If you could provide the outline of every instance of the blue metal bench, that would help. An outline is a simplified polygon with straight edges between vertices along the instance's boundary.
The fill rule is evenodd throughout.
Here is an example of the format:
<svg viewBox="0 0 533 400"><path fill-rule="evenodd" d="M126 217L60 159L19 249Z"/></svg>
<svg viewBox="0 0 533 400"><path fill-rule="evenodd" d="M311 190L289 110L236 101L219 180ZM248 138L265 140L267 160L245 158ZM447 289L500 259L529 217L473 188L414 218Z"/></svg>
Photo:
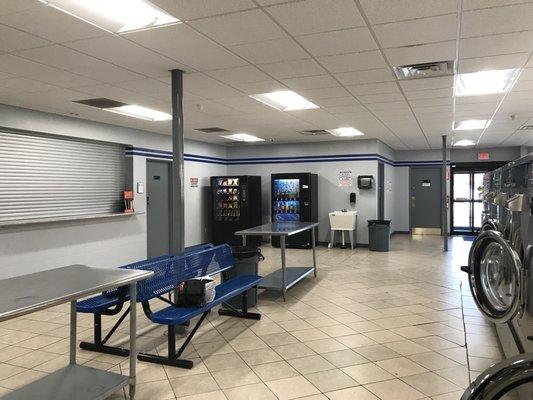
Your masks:
<svg viewBox="0 0 533 400"><path fill-rule="evenodd" d="M106 344L129 313L129 306L102 340L102 315L111 316L116 315L122 311L124 304L130 300L127 288L119 288L114 290L104 292L100 295L77 302L77 311L81 313L89 313L94 315L94 342L80 342L80 348L91 351L122 356L129 356L129 350L123 348L108 346ZM214 247L211 243L206 243L186 248L182 254L177 256L171 255L166 255L146 260L140 261L120 267L122 269L139 269L150 270L154 272L153 276L146 280L155 284L142 284L146 291L140 292L138 284L137 294L137 302L142 301L147 301L151 299L156 298L169 303L171 298L167 299L163 298L162 295L169 294L175 289L174 281L167 278L171 272L173 258L182 258L191 253L200 252Z"/></svg>
<svg viewBox="0 0 533 400"><path fill-rule="evenodd" d="M193 361L179 358L183 353L202 323L213 308L222 303L237 296L242 295L242 310L235 309L229 304L224 304L231 309L220 309L218 314L258 320L262 318L260 314L248 312L247 291L259 284L262 278L256 275L245 275L228 279L216 286L216 295L213 301L202 307L191 308L187 307L179 307L171 302L168 307L152 313L148 300L142 302L144 312L154 323L168 326L168 353L166 357L148 353L142 353L138 355L139 360L189 369L193 367ZM234 260L231 252L231 248L227 245L220 245L215 247L172 259L172 272L178 274L175 278L176 285L189 279L202 276L210 276L222 273L234 267ZM176 351L175 327L188 321L197 316L201 316L187 337L180 349ZM138 283L141 293L144 291L143 287L150 279Z"/></svg>

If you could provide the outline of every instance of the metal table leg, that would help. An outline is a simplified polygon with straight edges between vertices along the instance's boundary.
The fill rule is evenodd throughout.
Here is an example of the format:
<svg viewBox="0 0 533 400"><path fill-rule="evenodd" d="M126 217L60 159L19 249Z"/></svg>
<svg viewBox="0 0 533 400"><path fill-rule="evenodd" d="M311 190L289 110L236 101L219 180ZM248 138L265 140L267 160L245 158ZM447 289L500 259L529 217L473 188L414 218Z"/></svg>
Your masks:
<svg viewBox="0 0 533 400"><path fill-rule="evenodd" d="M286 237L284 236L280 236L281 259L282 279L282 290L283 300L286 301L286 260L285 247Z"/></svg>
<svg viewBox="0 0 533 400"><path fill-rule="evenodd" d="M134 400L135 395L136 373L137 347L136 349L136 296L137 288L136 283L129 284L130 304L130 351L129 368L130 366L129 375L129 394L130 400Z"/></svg>
<svg viewBox="0 0 533 400"><path fill-rule="evenodd" d="M316 249L315 232L315 228L314 226L311 230L312 247L313 261L314 274L315 278L317 277L317 273L316 256Z"/></svg>
<svg viewBox="0 0 533 400"><path fill-rule="evenodd" d="M70 364L72 365L76 364L76 353L77 345L76 347L77 327L77 318L76 301L72 301L70 304Z"/></svg>

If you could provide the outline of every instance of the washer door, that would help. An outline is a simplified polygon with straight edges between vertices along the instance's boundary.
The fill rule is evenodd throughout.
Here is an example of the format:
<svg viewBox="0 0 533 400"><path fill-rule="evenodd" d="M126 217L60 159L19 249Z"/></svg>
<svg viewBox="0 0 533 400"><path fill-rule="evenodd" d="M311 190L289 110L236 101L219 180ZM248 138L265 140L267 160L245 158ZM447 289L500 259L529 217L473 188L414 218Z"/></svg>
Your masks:
<svg viewBox="0 0 533 400"><path fill-rule="evenodd" d="M503 237L501 233L492 230L488 230L481 233L476 239L472 245L469 256L469 266L462 269L469 274L469 283L473 297L480 311L490 320L497 323L504 323L510 320L518 313L521 299L521 275L522 267L520 259L517 253Z"/></svg>
<svg viewBox="0 0 533 400"><path fill-rule="evenodd" d="M522 354L510 358L490 367L480 374L464 393L460 400L495 400L532 399L531 394L533 391L533 354Z"/></svg>
<svg viewBox="0 0 533 400"><path fill-rule="evenodd" d="M483 224L481 228L481 232L487 231L489 230L498 231L498 227L496 222L494 219L490 218L483 223Z"/></svg>

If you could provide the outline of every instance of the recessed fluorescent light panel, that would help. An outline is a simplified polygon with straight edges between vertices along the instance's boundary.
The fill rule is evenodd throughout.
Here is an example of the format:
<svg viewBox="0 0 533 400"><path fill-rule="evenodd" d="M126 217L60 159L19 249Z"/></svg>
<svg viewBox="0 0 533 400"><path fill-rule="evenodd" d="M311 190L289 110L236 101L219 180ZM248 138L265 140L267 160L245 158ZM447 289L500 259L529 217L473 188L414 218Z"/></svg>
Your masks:
<svg viewBox="0 0 533 400"><path fill-rule="evenodd" d="M280 111L290 111L312 109L316 109L320 107L293 91L288 90L286 91L279 91L254 95L250 95L250 97Z"/></svg>
<svg viewBox="0 0 533 400"><path fill-rule="evenodd" d="M171 115L167 113L136 105L124 105L124 106L109 108L103 108L102 110L131 117L137 118L150 121L167 121L172 119Z"/></svg>
<svg viewBox="0 0 533 400"><path fill-rule="evenodd" d="M327 130L328 132L335 136L342 137L346 137L361 136L365 134L352 127L340 127L342 128L330 129L332 130Z"/></svg>
<svg viewBox="0 0 533 400"><path fill-rule="evenodd" d="M244 133L235 133L237 134L226 135L222 135L221 137L241 142L261 142L265 140L263 139L250 134Z"/></svg>
<svg viewBox="0 0 533 400"><path fill-rule="evenodd" d="M179 20L155 6L147 0L39 0L40 2L50 6L111 33L122 33L151 28L180 22Z"/></svg>
<svg viewBox="0 0 533 400"><path fill-rule="evenodd" d="M455 96L461 97L464 96L475 96L492 94L505 93L511 88L521 72L520 68L516 69L490 70L471 73L458 74L455 78Z"/></svg>
<svg viewBox="0 0 533 400"><path fill-rule="evenodd" d="M455 123L454 121L453 130L479 130L483 129L487 127L491 124L492 120L482 120L475 119L471 120L468 120L456 122Z"/></svg>
<svg viewBox="0 0 533 400"><path fill-rule="evenodd" d="M460 140L454 143L453 146L463 147L474 146L475 144L475 142L471 140L467 139L462 139L464 140Z"/></svg>

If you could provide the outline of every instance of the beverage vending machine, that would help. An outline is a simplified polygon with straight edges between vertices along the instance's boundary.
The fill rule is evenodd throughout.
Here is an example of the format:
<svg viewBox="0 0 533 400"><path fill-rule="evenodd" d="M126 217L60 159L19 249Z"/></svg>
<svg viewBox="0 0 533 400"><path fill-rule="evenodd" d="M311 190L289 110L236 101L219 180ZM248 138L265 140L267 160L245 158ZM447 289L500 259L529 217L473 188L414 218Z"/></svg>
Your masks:
<svg viewBox="0 0 533 400"><path fill-rule="evenodd" d="M220 244L227 243L231 245L238 245L242 244L242 238L234 235L236 231L242 230L254 227L262 224L261 199L261 176L216 176L211 178L212 216L212 236L211 240L213 244ZM252 245L259 245L261 242L261 237L253 237L251 236L247 238L247 244Z"/></svg>
<svg viewBox="0 0 533 400"><path fill-rule="evenodd" d="M318 178L317 174L307 173L296 173L292 174L271 174L272 222L285 221L318 222L318 192L317 190ZM311 237L311 231L306 231L286 238L286 247L308 248L312 248ZM273 246L279 247L279 237L273 237L272 242Z"/></svg>

